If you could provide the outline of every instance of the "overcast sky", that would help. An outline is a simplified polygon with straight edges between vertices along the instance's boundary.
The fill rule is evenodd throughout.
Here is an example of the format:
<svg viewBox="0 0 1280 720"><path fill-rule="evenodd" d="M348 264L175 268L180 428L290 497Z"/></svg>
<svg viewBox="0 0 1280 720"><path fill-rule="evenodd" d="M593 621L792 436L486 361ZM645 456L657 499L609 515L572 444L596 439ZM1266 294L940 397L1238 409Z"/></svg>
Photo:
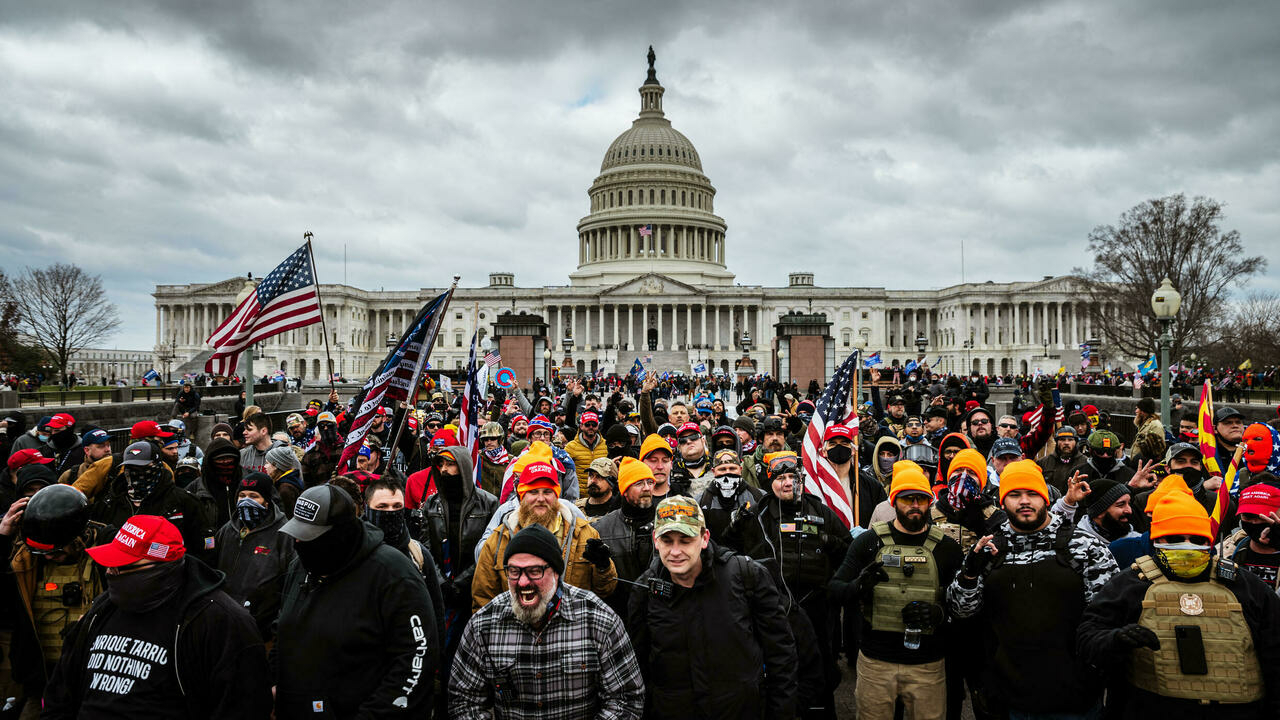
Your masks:
<svg viewBox="0 0 1280 720"><path fill-rule="evenodd" d="M1274 256L1279 243L1280 3L1132 2L694 2L266 2L0 2L0 236L6 272L68 260L102 276L124 324L110 345L141 349L154 345L153 286L266 273L314 232L322 282L341 282L347 245L346 280L362 288L412 289L445 284L456 271L468 286L484 285L491 270L513 270L521 286L564 284L576 263L576 231L605 148L636 117L648 44L655 46L668 119L697 146L728 227L728 265L743 284L785 285L788 270L815 270L817 284L923 289L959 283L962 240L967 280L1024 281L1086 264L1086 234L1148 198L1179 192L1218 198L1249 253ZM1252 286L1280 291L1280 270L1273 268Z"/></svg>

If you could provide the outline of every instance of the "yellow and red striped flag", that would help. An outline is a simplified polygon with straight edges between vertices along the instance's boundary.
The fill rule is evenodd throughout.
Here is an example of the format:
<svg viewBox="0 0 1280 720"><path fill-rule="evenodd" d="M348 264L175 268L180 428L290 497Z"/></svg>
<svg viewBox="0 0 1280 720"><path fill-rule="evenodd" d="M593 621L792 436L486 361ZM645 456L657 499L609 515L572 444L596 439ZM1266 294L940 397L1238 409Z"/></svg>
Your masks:
<svg viewBox="0 0 1280 720"><path fill-rule="evenodd" d="M1203 459L1203 466L1209 474L1221 476L1222 472L1218 465L1216 457L1216 441L1211 381L1206 379L1201 391L1198 418L1198 441Z"/></svg>

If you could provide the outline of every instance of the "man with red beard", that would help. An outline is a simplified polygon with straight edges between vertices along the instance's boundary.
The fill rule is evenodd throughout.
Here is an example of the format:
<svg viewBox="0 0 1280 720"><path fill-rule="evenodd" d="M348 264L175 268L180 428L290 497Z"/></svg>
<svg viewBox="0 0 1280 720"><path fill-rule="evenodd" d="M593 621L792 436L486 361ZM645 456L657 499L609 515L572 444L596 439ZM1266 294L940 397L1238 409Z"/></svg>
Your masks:
<svg viewBox="0 0 1280 720"><path fill-rule="evenodd" d="M575 512L573 502L560 499L560 474L548 460L540 457L523 467L516 482L517 508L507 513L494 531L485 541L478 558L472 581L473 613L507 589L507 580L502 560L506 547L520 530L534 524L542 525L555 536L565 562L564 583L594 591L603 599L615 590L617 574L608 549L588 520Z"/></svg>

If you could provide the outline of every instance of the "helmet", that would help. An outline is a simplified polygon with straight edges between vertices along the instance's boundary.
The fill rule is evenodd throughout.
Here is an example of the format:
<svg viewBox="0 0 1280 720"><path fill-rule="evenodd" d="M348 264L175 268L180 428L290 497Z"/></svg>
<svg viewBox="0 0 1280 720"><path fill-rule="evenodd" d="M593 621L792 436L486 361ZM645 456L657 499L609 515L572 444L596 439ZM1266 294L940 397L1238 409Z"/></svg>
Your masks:
<svg viewBox="0 0 1280 720"><path fill-rule="evenodd" d="M478 433L478 438L482 439L489 438L502 438L504 434L502 427L498 422L491 422L485 423Z"/></svg>
<svg viewBox="0 0 1280 720"><path fill-rule="evenodd" d="M57 484L48 486L36 492L27 505L22 520L22 529L27 546L33 553L43 554L59 550L78 538L84 533L88 520L88 501L84 494L70 485Z"/></svg>

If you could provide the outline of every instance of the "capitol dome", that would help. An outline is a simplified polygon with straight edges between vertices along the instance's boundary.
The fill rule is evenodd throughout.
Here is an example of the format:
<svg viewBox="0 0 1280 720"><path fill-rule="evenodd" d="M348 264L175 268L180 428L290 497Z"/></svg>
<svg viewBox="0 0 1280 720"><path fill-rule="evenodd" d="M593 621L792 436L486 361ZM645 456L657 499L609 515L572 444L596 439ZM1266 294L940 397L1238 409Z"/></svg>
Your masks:
<svg viewBox="0 0 1280 720"><path fill-rule="evenodd" d="M639 90L641 98L640 112L630 127L612 142L603 156L600 173L589 189L590 213L579 222L579 268L569 277L574 285L613 284L653 271L690 284L727 285L734 279L725 264L725 221L714 214L715 189L703 172L700 156L690 140L671 125L662 108L664 88L657 80L653 52L650 47L648 77Z"/></svg>

